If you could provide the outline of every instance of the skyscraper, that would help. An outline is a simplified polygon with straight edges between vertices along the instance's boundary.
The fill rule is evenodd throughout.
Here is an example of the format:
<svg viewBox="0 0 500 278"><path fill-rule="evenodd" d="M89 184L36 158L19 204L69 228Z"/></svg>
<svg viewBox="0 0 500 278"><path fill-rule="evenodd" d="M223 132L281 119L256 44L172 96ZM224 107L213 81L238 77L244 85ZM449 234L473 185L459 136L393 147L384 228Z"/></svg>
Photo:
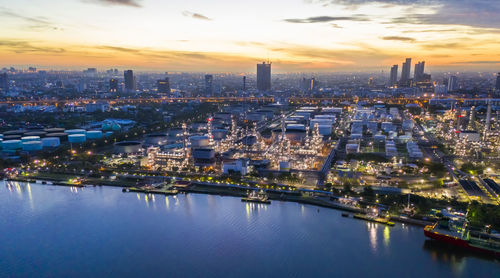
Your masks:
<svg viewBox="0 0 500 278"><path fill-rule="evenodd" d="M458 88L458 80L456 76L450 76L448 80L448 92L452 92L457 90Z"/></svg>
<svg viewBox="0 0 500 278"><path fill-rule="evenodd" d="M246 76L243 76L243 91L247 90L246 89Z"/></svg>
<svg viewBox="0 0 500 278"><path fill-rule="evenodd" d="M411 64L411 58L406 58L406 60L402 65L402 71L401 80L400 78L401 83L406 83L408 82L410 78Z"/></svg>
<svg viewBox="0 0 500 278"><path fill-rule="evenodd" d="M212 95L213 93L213 75L207 75L209 74L205 75L205 91L206 95Z"/></svg>
<svg viewBox="0 0 500 278"><path fill-rule="evenodd" d="M164 79L157 80L157 92L161 94L169 94L170 92L170 84L169 79L168 77L164 77L166 78Z"/></svg>
<svg viewBox="0 0 500 278"><path fill-rule="evenodd" d="M9 82L7 73L1 73L0 76L0 90L3 92L8 92L9 88Z"/></svg>
<svg viewBox="0 0 500 278"><path fill-rule="evenodd" d="M419 82L423 80L424 74L425 61L423 61L415 64L414 76L414 80L415 82Z"/></svg>
<svg viewBox="0 0 500 278"><path fill-rule="evenodd" d="M114 78L111 78L109 81L109 91L112 92L117 92L118 90L118 80Z"/></svg>
<svg viewBox="0 0 500 278"><path fill-rule="evenodd" d="M498 74L497 72L496 84L495 89L498 91L500 91L500 71Z"/></svg>
<svg viewBox="0 0 500 278"><path fill-rule="evenodd" d="M132 70L127 70L125 71L124 71L125 89L127 91L135 91L136 89L136 82L135 77Z"/></svg>
<svg viewBox="0 0 500 278"><path fill-rule="evenodd" d="M392 86L393 86L397 83L398 73L398 65L394 65L391 67L390 74L389 85Z"/></svg>
<svg viewBox="0 0 500 278"><path fill-rule="evenodd" d="M261 64L257 64L257 89L260 91L267 91L271 89L271 63L268 63L264 62Z"/></svg>

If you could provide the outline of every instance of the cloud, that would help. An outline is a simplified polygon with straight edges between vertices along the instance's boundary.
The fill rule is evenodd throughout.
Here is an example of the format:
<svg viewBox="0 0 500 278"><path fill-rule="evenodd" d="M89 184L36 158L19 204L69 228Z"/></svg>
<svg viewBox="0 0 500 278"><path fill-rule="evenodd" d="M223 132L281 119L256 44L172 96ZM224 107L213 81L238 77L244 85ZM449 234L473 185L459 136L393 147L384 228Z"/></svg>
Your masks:
<svg viewBox="0 0 500 278"><path fill-rule="evenodd" d="M11 18L20 20L27 24L28 29L47 29L58 30L61 28L59 28L52 22L48 19L44 17L37 17L29 16L17 13L8 9L2 8L0 6L0 15L4 17L9 17Z"/></svg>
<svg viewBox="0 0 500 278"><path fill-rule="evenodd" d="M183 16L190 17L195 19L211 21L212 19L206 16L201 14L188 11L184 11L182 12Z"/></svg>
<svg viewBox="0 0 500 278"><path fill-rule="evenodd" d="M342 6L347 9L357 9L363 6L372 5L382 5L386 7L408 7L404 13L399 17L394 18L387 23L396 24L415 24L438 25L460 25L487 28L500 28L500 6L497 0L400 0L313 0L310 2L326 5ZM428 9L429 13L415 13L416 8L423 9Z"/></svg>
<svg viewBox="0 0 500 278"><path fill-rule="evenodd" d="M415 40L415 39L410 37L396 36L385 36L381 38L384 40L392 40L399 41L410 42L414 42Z"/></svg>
<svg viewBox="0 0 500 278"><path fill-rule="evenodd" d="M82 0L85 2L90 2L99 4L107 6L117 5L122 6L126 6L139 8L143 6L139 3L139 0Z"/></svg>
<svg viewBox="0 0 500 278"><path fill-rule="evenodd" d="M460 65L464 64L466 65L469 64L500 64L500 60L490 60L492 61L486 60L480 60L476 61L472 61L454 62L450 64L454 64Z"/></svg>
<svg viewBox="0 0 500 278"><path fill-rule="evenodd" d="M64 53L66 50L60 47L44 46L39 46L35 45L31 42L19 40L0 40L0 48L5 50L17 53L50 53L55 54Z"/></svg>
<svg viewBox="0 0 500 278"><path fill-rule="evenodd" d="M343 16L339 17L325 16L320 16L304 18L300 18L284 19L283 21L290 23L321 23L339 21L368 21L370 20L363 15L354 15L352 16Z"/></svg>

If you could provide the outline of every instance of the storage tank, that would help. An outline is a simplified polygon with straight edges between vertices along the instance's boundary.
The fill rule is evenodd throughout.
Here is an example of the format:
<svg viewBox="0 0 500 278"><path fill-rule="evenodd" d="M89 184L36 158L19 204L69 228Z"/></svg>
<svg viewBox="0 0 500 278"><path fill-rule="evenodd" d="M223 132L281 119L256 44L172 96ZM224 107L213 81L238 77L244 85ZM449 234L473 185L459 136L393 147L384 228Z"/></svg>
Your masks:
<svg viewBox="0 0 500 278"><path fill-rule="evenodd" d="M193 158L196 159L200 159L209 160L214 158L215 157L215 153L214 149L208 148L196 148L194 149L193 150Z"/></svg>
<svg viewBox="0 0 500 278"><path fill-rule="evenodd" d="M218 141L223 139L226 138L227 135L229 131L224 129L216 129L212 131L213 139Z"/></svg>
<svg viewBox="0 0 500 278"><path fill-rule="evenodd" d="M40 141L25 141L27 142L22 142L22 149L25 151L37 151L42 150L42 142Z"/></svg>
<svg viewBox="0 0 500 278"><path fill-rule="evenodd" d="M4 150L12 150L21 149L22 147L22 141L20 140L5 140L7 141L2 141L2 146Z"/></svg>
<svg viewBox="0 0 500 278"><path fill-rule="evenodd" d="M167 135L170 137L174 137L181 136L183 133L183 129L181 128L172 128L168 130Z"/></svg>
<svg viewBox="0 0 500 278"><path fill-rule="evenodd" d="M21 129L19 130L13 130L7 131L3 133L4 136L15 135L22 135L27 132L25 129Z"/></svg>
<svg viewBox="0 0 500 278"><path fill-rule="evenodd" d="M21 140L23 142L39 141L40 141L40 137L38 136L24 136L26 137L22 137Z"/></svg>
<svg viewBox="0 0 500 278"><path fill-rule="evenodd" d="M191 136L189 139L192 148L198 148L205 147L209 146L209 140L208 136Z"/></svg>
<svg viewBox="0 0 500 278"><path fill-rule="evenodd" d="M64 142L68 141L68 134L63 132L59 132L61 133L49 133L45 136L48 137L55 137L59 138L60 142Z"/></svg>
<svg viewBox="0 0 500 278"><path fill-rule="evenodd" d="M66 130L65 133L67 133L69 135L77 134L81 134L85 135L86 133L87 132L83 129L69 129L71 130Z"/></svg>
<svg viewBox="0 0 500 278"><path fill-rule="evenodd" d="M125 154L138 153L142 151L142 146L140 142L136 141L121 141L123 142L118 142L114 144L114 152L117 154Z"/></svg>
<svg viewBox="0 0 500 278"><path fill-rule="evenodd" d="M42 145L45 148L54 148L59 146L60 144L60 139L57 137L46 137L41 139Z"/></svg>
<svg viewBox="0 0 500 278"><path fill-rule="evenodd" d="M288 130L296 130L305 131L305 126L302 124L288 124L286 128L288 132Z"/></svg>
<svg viewBox="0 0 500 278"><path fill-rule="evenodd" d="M102 131L97 130L93 130L91 131L87 131L86 134L87 139L92 140L98 139L102 138L103 134L102 135Z"/></svg>
<svg viewBox="0 0 500 278"><path fill-rule="evenodd" d="M24 133L24 136L37 136L41 138L45 137L47 133L48 132L40 131L32 131Z"/></svg>
<svg viewBox="0 0 500 278"><path fill-rule="evenodd" d="M154 133L150 134L147 134L145 137L145 144L150 145L159 146L167 144L168 138L167 134L163 133Z"/></svg>
<svg viewBox="0 0 500 278"><path fill-rule="evenodd" d="M68 141L71 143L82 143L86 141L86 135L84 134L72 134L68 135Z"/></svg>
<svg viewBox="0 0 500 278"><path fill-rule="evenodd" d="M22 135L4 135L3 139L6 140L19 140L21 139Z"/></svg>
<svg viewBox="0 0 500 278"><path fill-rule="evenodd" d="M290 171L290 162L288 161L280 161L279 163L280 167L280 171Z"/></svg>
<svg viewBox="0 0 500 278"><path fill-rule="evenodd" d="M320 135L327 136L331 135L332 131L332 126L330 125L318 125L318 128Z"/></svg>
<svg viewBox="0 0 500 278"><path fill-rule="evenodd" d="M45 132L50 133L62 133L64 132L64 128L48 128L44 130Z"/></svg>

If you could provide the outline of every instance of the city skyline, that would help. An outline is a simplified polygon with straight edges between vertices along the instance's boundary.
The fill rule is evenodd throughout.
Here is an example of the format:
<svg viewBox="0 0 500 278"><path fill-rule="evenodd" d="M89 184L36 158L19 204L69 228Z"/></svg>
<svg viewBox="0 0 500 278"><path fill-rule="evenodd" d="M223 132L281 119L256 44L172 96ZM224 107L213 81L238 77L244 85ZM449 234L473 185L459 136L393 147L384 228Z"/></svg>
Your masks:
<svg viewBox="0 0 500 278"><path fill-rule="evenodd" d="M500 55L497 50L500 45L500 20L495 15L500 11L493 0L484 0L477 2L438 0L399 1L387 0L330 0L254 2L244 6L238 1L219 1L215 4L199 1L166 3L150 0L124 0L46 1L20 1L0 4L1 23L4 27L0 33L0 66L31 66L60 69L82 69L90 67L166 71L253 72L256 63L266 60L273 62L273 73L383 70L407 57L425 60L431 70L466 70L497 71Z"/></svg>

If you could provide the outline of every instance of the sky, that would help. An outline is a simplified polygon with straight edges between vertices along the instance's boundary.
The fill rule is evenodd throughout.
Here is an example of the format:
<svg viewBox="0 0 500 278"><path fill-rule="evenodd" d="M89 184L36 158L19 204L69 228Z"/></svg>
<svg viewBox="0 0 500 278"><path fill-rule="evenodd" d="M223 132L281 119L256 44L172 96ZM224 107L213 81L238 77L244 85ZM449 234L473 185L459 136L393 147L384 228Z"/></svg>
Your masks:
<svg viewBox="0 0 500 278"><path fill-rule="evenodd" d="M406 57L412 57L414 62L424 60L430 69L458 71L470 70L489 71L500 71L500 6L497 0L251 0L9 0L0 0L0 67L8 66L65 69L80 69L90 67L166 71L219 72L253 72L256 63L269 60L273 63L273 72L318 72L387 70L393 64L401 64Z"/></svg>

